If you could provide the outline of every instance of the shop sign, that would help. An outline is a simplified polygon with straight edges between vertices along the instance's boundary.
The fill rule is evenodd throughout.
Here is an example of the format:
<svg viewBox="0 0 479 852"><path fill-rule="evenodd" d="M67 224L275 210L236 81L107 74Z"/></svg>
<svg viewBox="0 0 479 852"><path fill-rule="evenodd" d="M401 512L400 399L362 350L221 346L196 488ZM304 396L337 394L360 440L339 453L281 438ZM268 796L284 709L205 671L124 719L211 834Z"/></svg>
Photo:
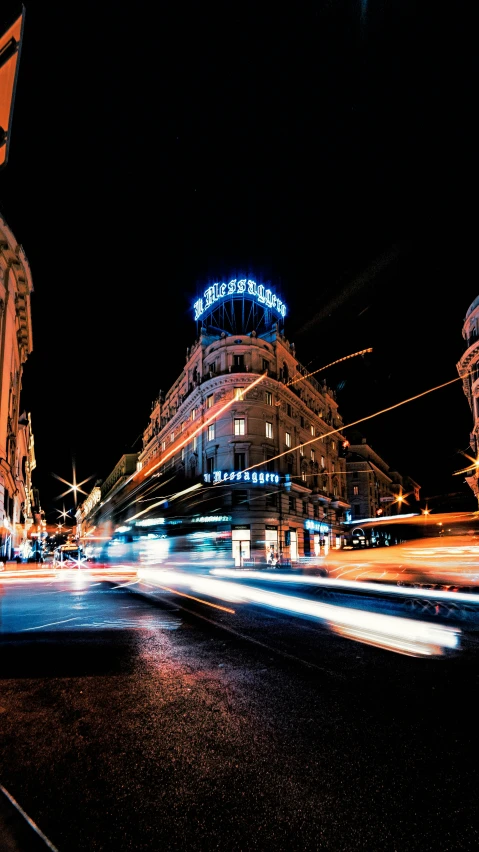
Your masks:
<svg viewBox="0 0 479 852"><path fill-rule="evenodd" d="M280 475L272 472L240 471L226 472L219 470L212 473L203 473L204 483L218 483L228 481L245 482L251 484L273 484L278 485L280 482Z"/></svg>
<svg viewBox="0 0 479 852"><path fill-rule="evenodd" d="M202 516L190 518L192 523L212 523L219 522L224 523L231 522L233 516L229 515L212 515L208 516Z"/></svg>
<svg viewBox="0 0 479 852"><path fill-rule="evenodd" d="M320 533L328 533L329 529L328 525L312 519L309 519L304 522L304 528L310 531Z"/></svg>

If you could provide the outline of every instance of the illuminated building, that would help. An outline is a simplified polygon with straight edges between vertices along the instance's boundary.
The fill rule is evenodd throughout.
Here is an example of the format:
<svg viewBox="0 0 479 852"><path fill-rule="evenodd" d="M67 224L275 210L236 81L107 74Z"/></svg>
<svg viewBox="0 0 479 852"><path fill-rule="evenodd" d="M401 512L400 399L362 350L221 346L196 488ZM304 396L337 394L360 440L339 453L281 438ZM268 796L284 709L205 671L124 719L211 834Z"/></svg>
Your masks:
<svg viewBox="0 0 479 852"><path fill-rule="evenodd" d="M471 409L473 421L473 427L469 437L472 454L471 462L465 471L465 479L477 499L479 499L479 484L478 480L479 468L478 460L479 456L479 323L479 295L470 305L466 314L462 330L462 335L466 343L466 349L457 365L458 374L462 379L464 393Z"/></svg>
<svg viewBox="0 0 479 852"><path fill-rule="evenodd" d="M209 286L193 306L198 336L186 353L185 366L170 389L154 401L137 466L150 485L153 477L168 479L174 476L180 489L191 483L201 483L202 490L168 509L188 529L197 517L223 516L217 529L231 532L233 556L237 565L251 561L264 562L272 551L281 554L285 562L324 553L330 547L341 547L341 523L344 511L350 507L346 499L345 464L338 451L342 437L338 431L343 427L334 392L311 376L297 359L295 346L284 337L285 303L272 289L245 278Z"/></svg>
<svg viewBox="0 0 479 852"><path fill-rule="evenodd" d="M360 523L361 519L381 518L398 515L404 510L408 512L418 511L420 496L420 486L408 476L403 476L397 471L392 469L367 442L367 439L358 432L348 432L348 440L343 450L346 461L346 476L348 500L351 508L347 515L347 520ZM374 540L376 531L369 529L365 538L366 542L371 535Z"/></svg>
<svg viewBox="0 0 479 852"><path fill-rule="evenodd" d="M30 474L34 466L33 443L30 418L21 417L20 400L24 364L32 349L31 298L33 287L30 268L22 246L18 244L14 236L4 220L0 216L0 560L11 558L15 548L19 547L24 539L25 527L30 525L32 515Z"/></svg>

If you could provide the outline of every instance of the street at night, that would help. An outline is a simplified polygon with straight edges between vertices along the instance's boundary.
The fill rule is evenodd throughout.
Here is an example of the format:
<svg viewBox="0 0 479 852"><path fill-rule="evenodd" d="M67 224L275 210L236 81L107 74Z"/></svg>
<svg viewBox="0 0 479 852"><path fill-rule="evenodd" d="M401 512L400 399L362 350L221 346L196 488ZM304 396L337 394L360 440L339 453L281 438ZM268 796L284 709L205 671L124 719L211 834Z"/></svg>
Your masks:
<svg viewBox="0 0 479 852"><path fill-rule="evenodd" d="M324 0L287 6L262 4L40 3L3 0L0 5L0 852L476 852L479 848L477 713L479 658L479 297L474 204L477 167L475 116L476 24L464 7L430 8L409 0Z"/></svg>
<svg viewBox="0 0 479 852"><path fill-rule="evenodd" d="M478 678L476 653L430 659L410 658L332 635L318 622L255 606L239 606L154 589L130 576L106 579L79 573L39 581L3 583L1 603L1 745L2 785L58 850L241 849L477 849L478 834L474 824L477 749L475 731L475 697Z"/></svg>

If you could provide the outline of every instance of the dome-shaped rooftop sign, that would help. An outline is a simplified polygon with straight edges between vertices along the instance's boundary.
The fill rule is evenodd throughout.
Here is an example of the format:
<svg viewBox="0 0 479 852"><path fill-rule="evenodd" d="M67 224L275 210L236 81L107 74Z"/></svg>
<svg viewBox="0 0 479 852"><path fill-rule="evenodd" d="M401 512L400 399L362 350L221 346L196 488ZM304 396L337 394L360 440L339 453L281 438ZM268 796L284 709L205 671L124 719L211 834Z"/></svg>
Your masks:
<svg viewBox="0 0 479 852"><path fill-rule="evenodd" d="M194 303L194 313L196 322L204 319L223 303L229 300L249 300L271 311L279 317L284 318L287 312L286 305L275 293L271 288L262 284L258 284L253 280L244 278L242 279L233 279L227 283L214 283L206 288L203 296Z"/></svg>

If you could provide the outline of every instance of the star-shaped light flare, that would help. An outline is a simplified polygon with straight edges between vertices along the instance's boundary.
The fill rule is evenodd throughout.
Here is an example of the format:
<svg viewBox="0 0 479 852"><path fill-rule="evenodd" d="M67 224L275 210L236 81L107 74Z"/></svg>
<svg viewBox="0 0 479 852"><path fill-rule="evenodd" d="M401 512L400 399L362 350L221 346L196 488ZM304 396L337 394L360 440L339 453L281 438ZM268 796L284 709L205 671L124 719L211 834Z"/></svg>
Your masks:
<svg viewBox="0 0 479 852"><path fill-rule="evenodd" d="M59 499L65 496L71 492L73 492L73 496L75 508L77 504L77 494L81 493L88 497L87 492L82 489L81 486L93 478L94 474L88 477L84 480L77 484L76 478L76 474L75 467L73 467L73 482L69 482L58 475L54 473L52 475L59 480L68 486L68 489L57 497L54 499Z"/></svg>
<svg viewBox="0 0 479 852"><path fill-rule="evenodd" d="M457 475L474 472L479 472L479 458L474 458L463 451L462 453L472 464L460 470L455 471L453 475Z"/></svg>

